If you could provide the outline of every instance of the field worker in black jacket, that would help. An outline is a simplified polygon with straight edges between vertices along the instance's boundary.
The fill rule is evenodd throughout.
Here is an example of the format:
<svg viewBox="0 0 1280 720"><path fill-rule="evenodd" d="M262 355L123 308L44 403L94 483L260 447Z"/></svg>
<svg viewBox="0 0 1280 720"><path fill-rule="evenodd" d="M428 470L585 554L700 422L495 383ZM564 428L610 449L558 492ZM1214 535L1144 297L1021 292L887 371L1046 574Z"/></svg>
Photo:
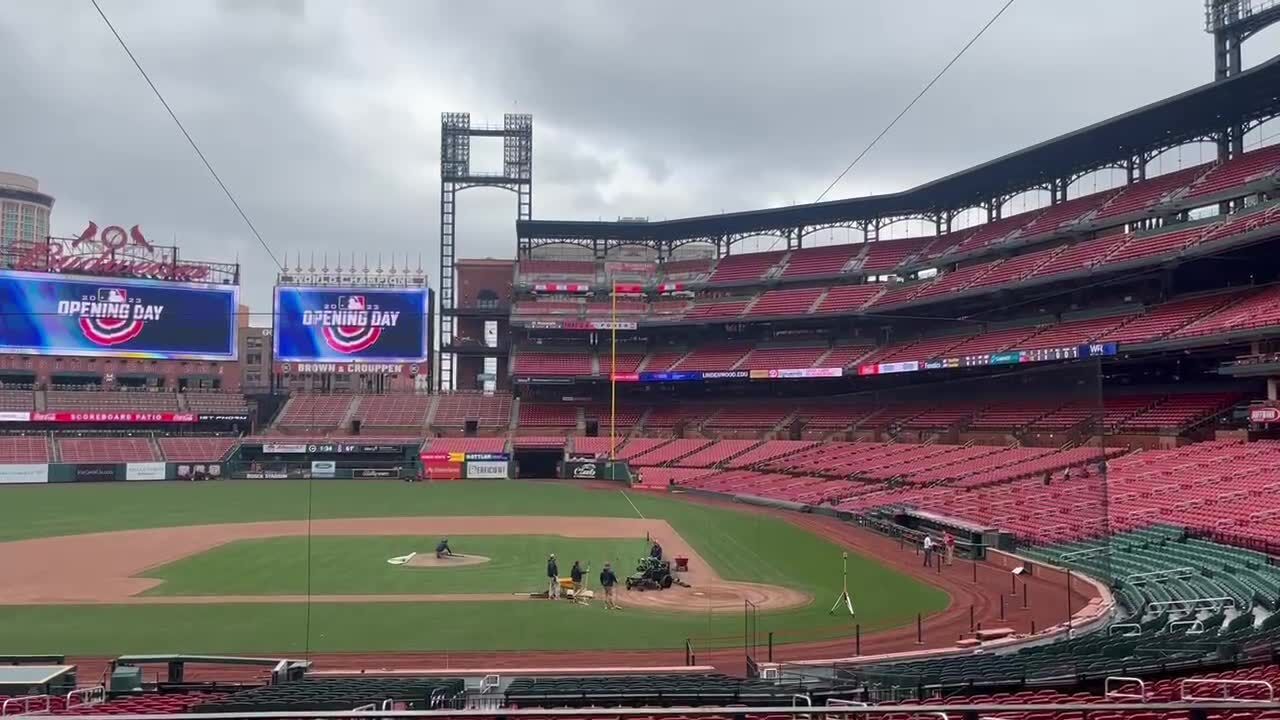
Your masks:
<svg viewBox="0 0 1280 720"><path fill-rule="evenodd" d="M619 609L615 599L615 587L617 583L617 577L609 563L605 563L604 567L600 574L600 583L604 590L605 604L605 609Z"/></svg>
<svg viewBox="0 0 1280 720"><path fill-rule="evenodd" d="M560 598L560 591L558 571L558 567L554 553L549 555L547 566L547 576L549 581L548 596L549 599L556 600Z"/></svg>

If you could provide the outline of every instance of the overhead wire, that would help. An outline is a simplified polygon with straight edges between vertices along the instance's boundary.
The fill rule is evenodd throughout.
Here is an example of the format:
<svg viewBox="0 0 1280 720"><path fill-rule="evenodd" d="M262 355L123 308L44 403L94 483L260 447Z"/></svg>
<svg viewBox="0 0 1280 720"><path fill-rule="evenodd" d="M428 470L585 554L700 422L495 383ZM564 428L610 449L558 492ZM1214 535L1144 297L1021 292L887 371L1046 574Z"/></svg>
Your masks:
<svg viewBox="0 0 1280 720"><path fill-rule="evenodd" d="M126 42L107 16L97 0L89 0L105 24L187 141L214 180L230 202L258 242L279 269L284 270L284 266L276 256L226 184L216 171L204 153L181 121Z"/></svg>
<svg viewBox="0 0 1280 720"><path fill-rule="evenodd" d="M1016 0L1008 0L916 95L871 141L835 178L813 202L821 202L831 191L929 91L961 58L1009 8Z"/></svg>

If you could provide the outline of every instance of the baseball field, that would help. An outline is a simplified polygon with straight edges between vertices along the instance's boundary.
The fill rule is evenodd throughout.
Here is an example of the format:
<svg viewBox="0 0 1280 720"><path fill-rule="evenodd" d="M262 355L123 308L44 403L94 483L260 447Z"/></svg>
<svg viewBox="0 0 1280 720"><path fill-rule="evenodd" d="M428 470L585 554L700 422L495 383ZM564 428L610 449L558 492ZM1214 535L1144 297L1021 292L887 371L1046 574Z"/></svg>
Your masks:
<svg viewBox="0 0 1280 720"><path fill-rule="evenodd" d="M869 553L849 553L849 582L857 610L856 620L827 614L841 587L841 545L803 526L802 516L693 502L677 497L546 482L463 482L427 484L374 481L225 481L204 483L132 483L1 488L0 503L0 637L6 653L114 654L148 652L231 653L649 650L680 648L689 637L705 645L742 643L745 602L759 607L755 622L783 643L848 637L855 621L865 635L902 627L947 608L948 594ZM589 568L588 586L598 592L598 572L607 561L625 578L653 539L662 543L667 555L689 557L688 587L646 592L619 590L622 609L609 612L598 599L586 606L527 597L546 588L546 556L555 552L563 577L576 559ZM435 545L444 536L469 563L389 563L413 552L433 562Z"/></svg>

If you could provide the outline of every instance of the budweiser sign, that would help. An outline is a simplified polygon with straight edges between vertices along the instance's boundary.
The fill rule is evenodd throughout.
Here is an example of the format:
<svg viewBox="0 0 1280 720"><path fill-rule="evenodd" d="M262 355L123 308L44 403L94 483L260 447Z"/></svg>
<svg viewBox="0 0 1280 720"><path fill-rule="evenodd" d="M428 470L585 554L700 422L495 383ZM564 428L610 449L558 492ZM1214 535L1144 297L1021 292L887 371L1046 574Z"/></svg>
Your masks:
<svg viewBox="0 0 1280 720"><path fill-rule="evenodd" d="M15 269L19 270L184 281L199 281L208 278L210 267L198 264L178 264L173 248L158 248L147 241L137 224L127 231L121 226L109 226L99 231L97 224L90 222L87 228L76 238L51 238L46 242L34 244L16 258Z"/></svg>

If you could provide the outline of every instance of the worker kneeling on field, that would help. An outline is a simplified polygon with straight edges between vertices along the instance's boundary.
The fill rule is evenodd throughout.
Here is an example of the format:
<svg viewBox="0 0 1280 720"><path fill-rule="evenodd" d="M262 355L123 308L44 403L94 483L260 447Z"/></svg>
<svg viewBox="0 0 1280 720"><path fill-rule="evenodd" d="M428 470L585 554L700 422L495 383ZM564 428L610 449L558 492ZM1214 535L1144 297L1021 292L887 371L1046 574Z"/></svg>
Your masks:
<svg viewBox="0 0 1280 720"><path fill-rule="evenodd" d="M441 539L437 545L435 551L437 559L441 559L447 556L451 557L454 556L449 545L448 537Z"/></svg>

